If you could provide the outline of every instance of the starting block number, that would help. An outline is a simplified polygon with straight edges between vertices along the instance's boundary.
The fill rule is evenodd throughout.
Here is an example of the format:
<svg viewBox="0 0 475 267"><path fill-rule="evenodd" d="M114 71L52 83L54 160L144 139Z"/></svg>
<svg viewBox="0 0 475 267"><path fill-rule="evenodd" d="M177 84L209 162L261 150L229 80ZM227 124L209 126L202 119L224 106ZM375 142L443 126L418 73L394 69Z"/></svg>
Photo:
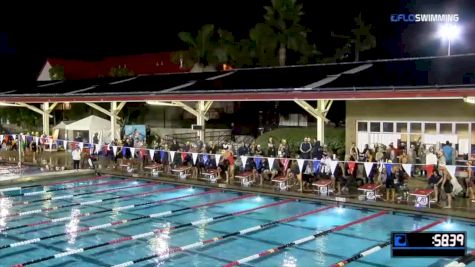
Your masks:
<svg viewBox="0 0 475 267"><path fill-rule="evenodd" d="M376 200L376 196L375 191L366 191L366 199L369 200Z"/></svg>
<svg viewBox="0 0 475 267"><path fill-rule="evenodd" d="M416 203L415 203L416 205L414 206L419 207L426 207L429 203L428 197L426 196L417 196L416 199Z"/></svg>
<svg viewBox="0 0 475 267"><path fill-rule="evenodd" d="M319 189L319 191L321 195L327 195L328 193L328 187L326 186L321 186Z"/></svg>

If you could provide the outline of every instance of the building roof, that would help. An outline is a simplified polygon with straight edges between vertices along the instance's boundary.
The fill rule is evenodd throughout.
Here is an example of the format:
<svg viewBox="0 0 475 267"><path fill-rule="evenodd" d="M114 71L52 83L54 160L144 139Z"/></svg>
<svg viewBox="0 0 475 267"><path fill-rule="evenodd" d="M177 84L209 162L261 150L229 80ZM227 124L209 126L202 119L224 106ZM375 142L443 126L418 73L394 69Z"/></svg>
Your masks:
<svg viewBox="0 0 475 267"><path fill-rule="evenodd" d="M60 101L78 102L168 100L190 101L203 100L241 101L250 100L336 99L403 98L459 98L467 96L475 96L475 54L453 56L367 61L363 62L308 65L266 68L238 69L229 71L213 72L143 75L127 78L110 78L41 82L27 86L3 86L0 92L0 101L39 102L52 101Z"/></svg>
<svg viewBox="0 0 475 267"><path fill-rule="evenodd" d="M39 79L43 80L47 80L49 68L56 65L64 66L64 75L67 80L94 79L101 77L108 77L111 68L120 66L125 67L137 74L148 74L167 73L186 72L190 70L181 67L171 61L172 52L162 52L160 53L153 53L137 55L108 57L98 61L89 61L66 59L48 58L45 67L40 75Z"/></svg>

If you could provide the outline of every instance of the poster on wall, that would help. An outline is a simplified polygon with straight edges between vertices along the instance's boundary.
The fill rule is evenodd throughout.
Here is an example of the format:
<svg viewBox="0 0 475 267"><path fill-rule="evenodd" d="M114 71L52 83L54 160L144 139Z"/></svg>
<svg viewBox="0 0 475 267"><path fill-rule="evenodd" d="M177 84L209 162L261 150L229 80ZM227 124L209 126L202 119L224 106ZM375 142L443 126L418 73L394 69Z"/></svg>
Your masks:
<svg viewBox="0 0 475 267"><path fill-rule="evenodd" d="M133 146L136 147L141 147L145 145L146 139L146 126L144 125L125 125L124 130L125 138L129 138L133 140Z"/></svg>

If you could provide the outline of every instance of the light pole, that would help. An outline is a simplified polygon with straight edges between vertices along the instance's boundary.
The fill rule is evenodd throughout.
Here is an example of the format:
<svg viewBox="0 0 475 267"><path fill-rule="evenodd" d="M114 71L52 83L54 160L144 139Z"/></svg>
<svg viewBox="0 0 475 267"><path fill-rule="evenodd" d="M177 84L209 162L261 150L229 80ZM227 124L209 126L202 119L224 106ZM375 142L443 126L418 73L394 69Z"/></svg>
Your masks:
<svg viewBox="0 0 475 267"><path fill-rule="evenodd" d="M439 27L438 33L438 37L442 39L442 41L447 41L448 43L448 48L447 55L450 56L451 54L451 42L459 38L461 31L460 27L458 25L454 24L444 24Z"/></svg>

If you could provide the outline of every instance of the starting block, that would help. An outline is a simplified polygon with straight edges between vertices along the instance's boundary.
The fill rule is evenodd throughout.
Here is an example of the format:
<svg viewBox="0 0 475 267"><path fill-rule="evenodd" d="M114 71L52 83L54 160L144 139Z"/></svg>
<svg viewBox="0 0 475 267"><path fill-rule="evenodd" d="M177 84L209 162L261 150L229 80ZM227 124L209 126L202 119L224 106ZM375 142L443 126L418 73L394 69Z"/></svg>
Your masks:
<svg viewBox="0 0 475 267"><path fill-rule="evenodd" d="M235 176L235 178L236 178L240 179L241 185L245 187L247 187L253 184L254 182L254 180L252 178L252 172L245 172Z"/></svg>
<svg viewBox="0 0 475 267"><path fill-rule="evenodd" d="M216 183L218 179L217 175L217 171L215 170L209 170L209 172L203 173L202 174L204 177L204 179L212 183Z"/></svg>
<svg viewBox="0 0 475 267"><path fill-rule="evenodd" d="M371 184L366 184L361 186L357 189L363 191L364 195L366 200L370 200L373 201L377 199L377 197L381 197L380 196L379 194L378 196L376 191L383 185Z"/></svg>
<svg viewBox="0 0 475 267"><path fill-rule="evenodd" d="M155 164L157 165L153 165L145 166L144 169L149 170L150 170L151 174L153 177L157 177L158 176L160 171L158 170L163 166L159 164Z"/></svg>
<svg viewBox="0 0 475 267"><path fill-rule="evenodd" d="M417 189L415 192L411 193L410 194L410 195L415 197L415 207L430 207L430 202L431 202L430 198L432 194L435 191L432 189Z"/></svg>
<svg viewBox="0 0 475 267"><path fill-rule="evenodd" d="M317 187L317 189L316 191L321 195L330 195L328 194L334 191L332 189L331 191L330 185L332 184L332 180L328 179L323 179L325 180L320 180L313 183L312 185L316 187Z"/></svg>
<svg viewBox="0 0 475 267"><path fill-rule="evenodd" d="M191 175L188 173L191 168L192 167L178 167L180 168L170 170L173 171L171 172L177 174L178 178L182 179L186 179L186 178Z"/></svg>
<svg viewBox="0 0 475 267"><path fill-rule="evenodd" d="M288 182L289 178L284 176L280 176L278 177L274 177L276 178L272 179L272 182L276 183L276 185L277 189L281 191L285 191L289 189L289 187Z"/></svg>

